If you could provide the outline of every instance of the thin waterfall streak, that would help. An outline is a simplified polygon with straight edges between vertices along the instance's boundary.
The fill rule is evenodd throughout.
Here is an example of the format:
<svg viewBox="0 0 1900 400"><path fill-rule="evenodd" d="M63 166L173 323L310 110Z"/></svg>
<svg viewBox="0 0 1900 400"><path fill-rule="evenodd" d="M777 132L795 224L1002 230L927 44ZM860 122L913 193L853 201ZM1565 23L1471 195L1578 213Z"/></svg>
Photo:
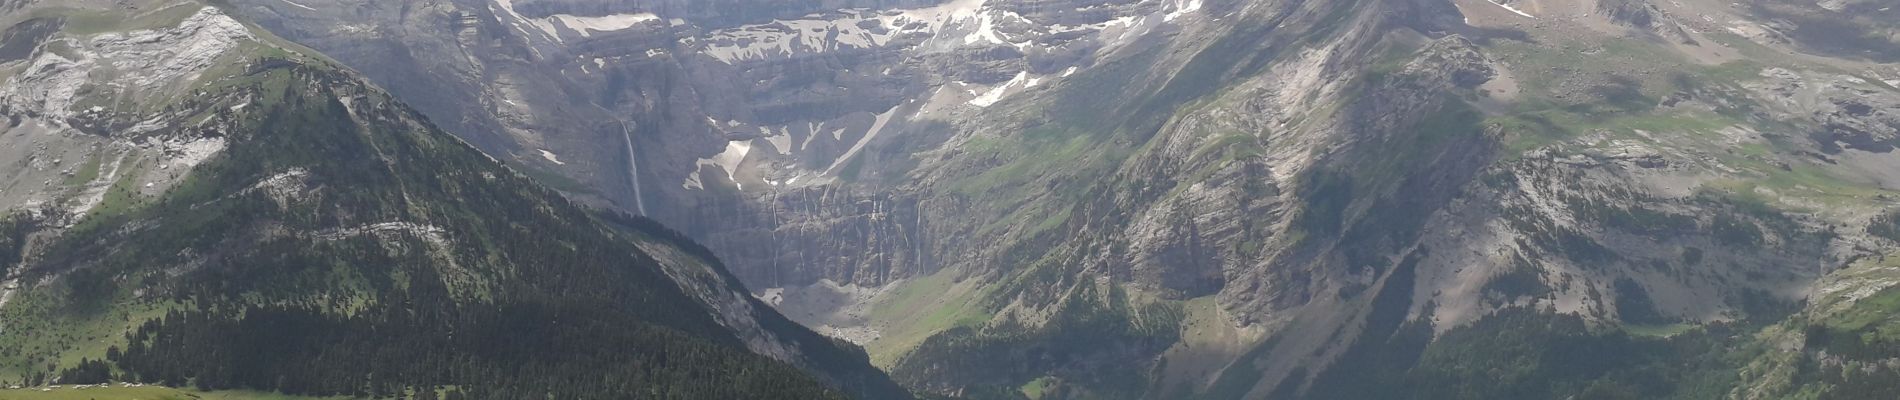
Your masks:
<svg viewBox="0 0 1900 400"><path fill-rule="evenodd" d="M621 121L624 142L627 154L629 177L630 183L632 187L636 207L638 214L643 217L647 216L647 211L644 202L637 160L637 153L635 153L631 136L631 128L627 122Z"/></svg>

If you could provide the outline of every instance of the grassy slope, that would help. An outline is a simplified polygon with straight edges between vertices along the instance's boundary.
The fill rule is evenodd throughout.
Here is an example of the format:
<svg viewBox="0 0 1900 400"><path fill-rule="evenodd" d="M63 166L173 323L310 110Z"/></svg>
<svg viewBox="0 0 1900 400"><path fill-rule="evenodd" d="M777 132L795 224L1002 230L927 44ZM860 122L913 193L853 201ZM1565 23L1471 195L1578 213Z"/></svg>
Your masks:
<svg viewBox="0 0 1900 400"><path fill-rule="evenodd" d="M340 399L344 397L316 397L294 396L271 393L248 391L204 391L186 390L155 386L130 387L120 386L77 388L73 385L63 385L57 389L49 387L0 390L0 400L303 400Z"/></svg>
<svg viewBox="0 0 1900 400"><path fill-rule="evenodd" d="M874 364L889 368L899 357L913 349L929 336L942 331L958 327L976 327L987 321L991 317L980 302L983 291L971 282L956 282L953 272L943 271L934 275L908 280L878 299L871 312L870 319L880 325L888 327L877 340L867 345Z"/></svg>
<svg viewBox="0 0 1900 400"><path fill-rule="evenodd" d="M1900 258L1891 255L1864 260L1832 274L1820 283L1811 303L1800 313L1747 337L1743 348L1748 358L1739 364L1742 383L1736 391L1754 398L1828 399L1881 398L1892 392L1891 383L1900 381L1900 377L1889 369L1877 367L1900 355L1900 288L1891 287L1892 282L1900 281Z"/></svg>
<svg viewBox="0 0 1900 400"><path fill-rule="evenodd" d="M1720 141L1723 130L1738 126L1767 131L1790 129L1785 123L1750 119L1749 102L1740 85L1753 79L1766 65L1752 61L1703 66L1683 59L1665 48L1642 40L1613 42L1593 53L1508 42L1489 49L1521 75L1524 97L1503 110L1489 110L1481 124L1502 127L1507 132L1504 161L1526 151L1562 144L1574 150L1609 146L1609 141L1586 143L1577 138L1604 132L1609 139L1631 141L1658 149L1696 154L1710 152L1709 143ZM1025 242L1051 224L1038 218L1071 219L1066 193L1088 193L1067 177L1104 176L1096 162L1112 162L1140 152L1108 141L1120 133L1101 136L1106 130L1074 129L1088 124L1062 124L1063 107L1040 111L1055 120L1017 135L977 138L958 149L1003 162L950 184L951 191L972 198L997 199L1007 212L978 230L985 238L1004 231ZM1812 212L1806 205L1819 204L1861 207L1893 192L1868 187L1823 166L1799 163L1785 167L1772 161L1795 157L1802 148L1796 143L1767 141L1709 154L1716 164L1734 174L1709 186L1722 202L1738 202L1739 208L1765 204L1787 212ZM1604 380L1577 382L1576 390L1646 393L1663 396L1698 396L1717 392L1701 385L1720 380L1707 376L1673 377L1660 386L1630 387L1626 378L1613 376L1656 367L1658 360L1638 357L1618 360L1619 365L1605 371ZM1672 348L1693 349L1711 345L1701 328L1686 324L1626 326L1575 339L1584 342L1631 343ZM1561 86L1568 76L1612 77L1624 72L1599 60L1611 58L1643 60L1646 74L1626 76L1620 84L1597 88L1601 98L1555 96L1578 88ZM1667 96L1691 90L1732 105L1714 110L1678 109L1658 106ZM1019 266L1019 277L1037 274L1038 257L1005 260ZM1733 371L1735 360L1717 356L1699 360L1717 371ZM1244 156L1249 148L1238 134L1220 148ZM1026 377L1019 390L1040 389L1043 377ZM1041 255L1056 256L1060 248L1044 248ZM1780 198L1757 198L1764 191L1780 194ZM1038 178L1049 174L1057 177L1052 184ZM1095 74L1115 74L1111 66ZM1380 171L1354 171L1382 176ZM1774 321L1751 321L1757 325Z"/></svg>
<svg viewBox="0 0 1900 400"><path fill-rule="evenodd" d="M1376 381L1376 371L1361 371L1356 390L1393 390L1379 396L1393 398L1530 398L1581 393L1578 398L1712 398L1735 394L1761 382L1761 374L1778 376L1769 398L1862 398L1893 379L1879 375L1853 376L1852 367L1818 371L1812 360L1786 352L1786 340L1809 340L1809 351L1828 347L1834 353L1889 355L1900 342L1900 289L1885 289L1837 311L1817 313L1815 306L1787 321L1759 320L1709 327L1686 324L1646 325L1631 324L1613 328L1576 326L1571 332L1537 330L1570 323L1559 318L1524 315L1497 316L1439 335L1422 353L1415 366L1402 367L1389 384ZM1750 46L1736 45L1755 59L1712 66L1694 64L1650 42L1613 41L1588 54L1574 51L1582 42L1531 45L1503 40L1489 49L1520 74L1523 98L1485 121L1507 129L1507 147L1513 154L1560 145L1569 151L1607 147L1609 141L1590 142L1577 139L1592 134L1606 134L1610 140L1633 141L1660 151L1704 154L1729 176L1703 188L1711 201L1776 213L1816 213L1812 205L1858 208L1881 207L1895 193L1857 182L1824 165L1796 161L1789 165L1772 161L1802 159L1800 143L1773 140L1728 148L1709 146L1725 142L1719 131L1740 127L1768 132L1802 130L1797 124L1755 118L1741 84L1756 80L1764 65L1791 66L1788 61ZM1615 76L1626 71L1600 59L1643 59L1644 73L1611 90L1598 86L1600 96L1578 96L1574 78ZM1663 98L1684 91L1714 97L1727 106L1713 111L1658 107ZM1847 280L1884 282L1886 272L1851 272L1865 268L1849 268ZM1835 332L1825 346L1815 347L1815 331ZM1320 387L1324 397L1346 388ZM1396 354L1409 354L1407 349L1383 349Z"/></svg>
<svg viewBox="0 0 1900 400"><path fill-rule="evenodd" d="M1139 51L1066 80L1067 84L1039 98L1014 99L1016 106L1032 110L1008 115L1002 126L1034 126L1018 133L976 137L957 148L984 164L968 166L969 173L947 182L946 192L977 201L976 215L998 215L976 229L976 237L996 238L1002 253L995 262L1008 270L979 303L983 316L1012 303L1051 308L1046 321L993 320L981 325L947 324L896 363L894 376L916 382L945 363L962 378L930 377L936 381L968 379L1002 387L995 392L1021 393L1024 387L1066 390L1068 396L1134 397L1146 388L1147 373L1127 364L1144 362L1179 339L1186 302L1158 300L1121 287L1096 288L1072 262L1088 252L1108 251L1109 244L1074 237L1081 226L1124 226L1126 215L1084 215L1107 199L1127 194L1140 204L1167 199L1235 161L1259 156L1263 152L1256 132L1195 132L1212 138L1191 153L1196 169L1179 178L1148 181L1121 175L1135 161L1153 151L1161 130L1202 109L1233 104L1211 104L1208 99L1222 99L1227 79L1255 75L1295 39L1259 40L1271 27L1244 23L1208 42L1193 42L1171 54L1154 48ZM1332 5L1329 22L1318 24L1332 29L1352 14L1353 3ZM1056 380L1042 374L1053 369L1072 369ZM938 314L971 315L955 308L931 310ZM1097 360L1092 352L1116 354ZM965 305L961 299L937 304ZM964 374L965 368L985 371Z"/></svg>

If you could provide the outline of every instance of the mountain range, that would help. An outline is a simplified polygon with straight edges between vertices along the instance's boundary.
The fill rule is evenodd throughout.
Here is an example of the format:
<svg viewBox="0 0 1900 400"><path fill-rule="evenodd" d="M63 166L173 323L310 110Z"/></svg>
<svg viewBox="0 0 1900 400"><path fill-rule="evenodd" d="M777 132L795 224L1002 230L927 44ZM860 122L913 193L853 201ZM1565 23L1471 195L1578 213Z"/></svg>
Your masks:
<svg viewBox="0 0 1900 400"><path fill-rule="evenodd" d="M1 206L16 210L0 232L0 261L13 261L0 311L0 380L57 379L90 369L172 386L351 396L434 389L591 398L606 390L690 398L803 397L1028 399L1715 398L1875 398L1899 389L1900 253L1900 10L1882 0L409 0L27 1L1 2L0 113L12 121L0 142ZM293 358L244 359L231 351L283 334L265 326L308 332L309 340L271 347ZM332 354L347 348L374 355L398 349L467 369L455 372ZM376 367L346 374L297 357ZM510 367L546 378L494 379ZM402 331L383 341L356 335Z"/></svg>

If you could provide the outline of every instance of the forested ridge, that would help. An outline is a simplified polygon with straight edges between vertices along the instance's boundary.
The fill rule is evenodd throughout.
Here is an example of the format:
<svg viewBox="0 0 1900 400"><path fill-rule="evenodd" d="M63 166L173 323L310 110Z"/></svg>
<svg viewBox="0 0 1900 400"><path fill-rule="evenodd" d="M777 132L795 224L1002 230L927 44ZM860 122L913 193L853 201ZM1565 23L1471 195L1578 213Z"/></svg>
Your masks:
<svg viewBox="0 0 1900 400"><path fill-rule="evenodd" d="M670 279L663 266L634 245L642 240L680 246L718 268L705 249L683 241L683 236L638 217L616 216L613 225L490 159L344 72L291 59L264 59L215 94L184 100L181 109L201 109L230 145L163 196L135 199L127 212L90 215L26 263L20 298L0 312L0 354L7 354L0 379L28 384L127 381L206 389L248 389L325 396L504 399L537 398L844 398L846 393L903 396L902 391L869 366L860 350L806 331L788 332L794 348L849 376L828 384L789 364L757 354ZM15 250L22 236L0 231L0 250ZM770 329L802 329L767 311ZM218 99L245 99L247 107L233 108Z"/></svg>

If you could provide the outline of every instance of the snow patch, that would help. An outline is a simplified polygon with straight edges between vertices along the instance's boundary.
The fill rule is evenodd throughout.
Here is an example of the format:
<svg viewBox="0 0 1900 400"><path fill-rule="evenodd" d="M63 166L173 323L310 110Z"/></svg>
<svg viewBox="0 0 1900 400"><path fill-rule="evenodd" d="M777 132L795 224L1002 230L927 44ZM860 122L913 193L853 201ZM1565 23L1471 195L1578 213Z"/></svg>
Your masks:
<svg viewBox="0 0 1900 400"><path fill-rule="evenodd" d="M496 0L490 6L490 11L498 15L505 14L513 18L514 22L504 22L526 35L532 36L538 31L544 39L558 43L563 41L553 26L546 21L528 18L514 10L513 0ZM523 27L524 24L535 29L531 31Z"/></svg>
<svg viewBox="0 0 1900 400"><path fill-rule="evenodd" d="M541 156L545 159L558 165L566 165L566 163L561 161L556 154L544 149L540 149L539 152Z"/></svg>
<svg viewBox="0 0 1900 400"><path fill-rule="evenodd" d="M792 139L787 128L781 127L776 133L763 137L774 148L775 152L781 155L789 154L796 149L790 148Z"/></svg>
<svg viewBox="0 0 1900 400"><path fill-rule="evenodd" d="M743 186L736 179L737 170L751 150L751 143L747 141L729 141L725 150L709 158L702 158L695 165L701 169L708 166L720 168L725 172L729 180L743 190ZM681 186L688 189L703 189L703 184L697 169L689 175L687 180Z"/></svg>
<svg viewBox="0 0 1900 400"><path fill-rule="evenodd" d="M628 29L645 22L661 20L657 15L650 13L637 13L602 16L578 16L563 14L552 15L549 19L560 22L564 26L578 32L584 37L590 37L593 32L610 32Z"/></svg>
<svg viewBox="0 0 1900 400"><path fill-rule="evenodd" d="M749 153L751 145L750 141L729 141L726 150L714 156L710 161L719 166L726 171L729 177L736 176L736 171L740 164Z"/></svg>
<svg viewBox="0 0 1900 400"><path fill-rule="evenodd" d="M831 164L820 176L830 175L858 153L882 131L901 106L892 107L893 108L877 116L873 124L865 135L861 138L846 152Z"/></svg>
<svg viewBox="0 0 1900 400"><path fill-rule="evenodd" d="M1486 1L1526 18L1537 19L1537 17L1523 11L1519 10L1508 4L1503 3L1502 0L1486 0Z"/></svg>
<svg viewBox="0 0 1900 400"><path fill-rule="evenodd" d="M755 296L756 297L767 304L773 306L778 306L783 300L784 288L770 288L763 291L763 292Z"/></svg>
<svg viewBox="0 0 1900 400"><path fill-rule="evenodd" d="M310 9L310 11L318 11L314 8L310 8L310 6L304 6L304 4L296 4L296 2L291 2L291 0L283 0L283 4L291 4L291 6L295 6L295 8Z"/></svg>
<svg viewBox="0 0 1900 400"><path fill-rule="evenodd" d="M700 174L699 170L691 171L684 182L680 183L682 188L692 190L703 190L704 186L700 178Z"/></svg>
<svg viewBox="0 0 1900 400"><path fill-rule="evenodd" d="M808 123L807 129L805 131L807 134L804 141L798 145L800 149L809 148L814 140L816 140L820 135L824 126L824 123Z"/></svg>
<svg viewBox="0 0 1900 400"><path fill-rule="evenodd" d="M987 107L1001 101L1011 88L1020 85L1027 87L1034 86L1034 83L1030 83L1027 71L1021 72L1009 81L992 89L967 103L979 107Z"/></svg>
<svg viewBox="0 0 1900 400"><path fill-rule="evenodd" d="M995 22L993 16L986 13L978 15L977 20L978 27L975 31L965 36L963 40L964 44L974 44L980 42L984 42L996 44L1010 44L998 35L995 30Z"/></svg>
<svg viewBox="0 0 1900 400"><path fill-rule="evenodd" d="M1171 22L1178 18L1187 14L1193 13L1201 9L1202 5L1202 0L1181 0L1174 4L1175 11L1167 13L1163 18L1164 22Z"/></svg>
<svg viewBox="0 0 1900 400"><path fill-rule="evenodd" d="M755 61L804 53L817 53L849 48L862 49L888 46L896 39L913 35L935 35L950 25L973 22L978 25L977 32L963 38L967 43L982 41L1005 43L993 30L994 17L981 13L986 0L955 0L938 6L877 12L866 10L840 10L846 16L830 20L815 19L775 20L769 23L749 25L715 31L700 43L701 52L728 64Z"/></svg>

